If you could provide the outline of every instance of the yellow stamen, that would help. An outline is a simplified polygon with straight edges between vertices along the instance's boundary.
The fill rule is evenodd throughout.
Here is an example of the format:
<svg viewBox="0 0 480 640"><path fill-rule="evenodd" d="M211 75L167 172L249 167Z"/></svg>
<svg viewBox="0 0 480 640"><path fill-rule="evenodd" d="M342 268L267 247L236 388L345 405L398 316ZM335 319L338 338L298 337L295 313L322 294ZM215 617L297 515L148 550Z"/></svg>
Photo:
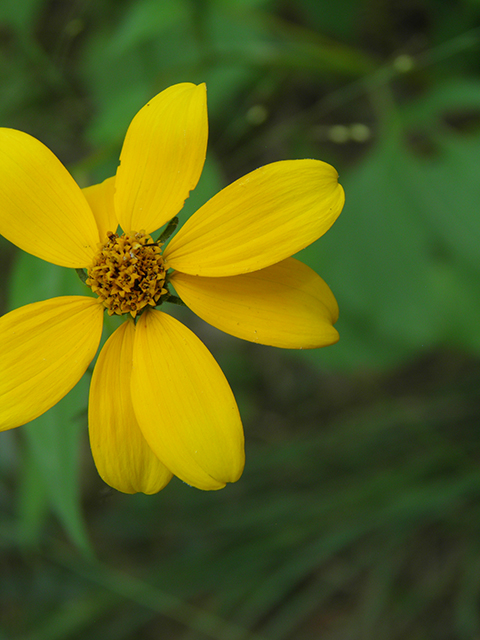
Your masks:
<svg viewBox="0 0 480 640"><path fill-rule="evenodd" d="M148 305L155 307L163 294L167 294L167 290L164 286L166 273L160 247L143 231L126 233L119 237L116 233L107 232L108 241L99 245L99 249L89 270L86 283L99 297L110 315L130 313L135 318L140 311Z"/></svg>

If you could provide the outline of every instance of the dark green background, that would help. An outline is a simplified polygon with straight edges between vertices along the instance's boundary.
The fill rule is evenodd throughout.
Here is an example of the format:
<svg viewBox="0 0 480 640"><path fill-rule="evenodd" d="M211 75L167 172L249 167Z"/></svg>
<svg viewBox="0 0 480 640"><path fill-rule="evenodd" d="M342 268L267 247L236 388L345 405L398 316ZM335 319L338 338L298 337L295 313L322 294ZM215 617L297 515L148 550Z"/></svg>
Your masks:
<svg viewBox="0 0 480 640"><path fill-rule="evenodd" d="M114 173L126 126L142 105L166 86L182 81L207 82L210 126L208 157L202 180L181 214L183 219L228 182L269 161L312 156L335 164L347 193L346 207L331 231L300 255L330 284L340 304L339 344L310 352L285 351L244 343L211 329L186 310L172 310L204 340L222 366L236 394L245 425L247 465L241 481L219 492L203 493L175 480L158 496L126 496L108 489L97 476L87 446L86 414L89 374L62 402L32 424L0 435L0 640L188 640L210 638L221 640L474 640L480 637L480 431L479 427L480 279L480 2L476 0L0 0L0 124L25 130L49 145L84 187ZM83 291L75 274L22 254L0 238L1 311L39 299Z"/></svg>

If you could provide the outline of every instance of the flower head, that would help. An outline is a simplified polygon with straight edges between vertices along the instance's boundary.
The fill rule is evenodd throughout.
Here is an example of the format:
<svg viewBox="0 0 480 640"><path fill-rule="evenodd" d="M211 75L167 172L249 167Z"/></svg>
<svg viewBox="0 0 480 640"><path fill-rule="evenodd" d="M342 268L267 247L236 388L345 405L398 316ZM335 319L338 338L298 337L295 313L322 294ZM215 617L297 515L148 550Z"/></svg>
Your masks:
<svg viewBox="0 0 480 640"><path fill-rule="evenodd" d="M344 195L334 168L317 160L283 161L264 166L226 187L197 211L165 247L151 235L174 218L199 179L205 158L208 133L205 86L186 83L170 87L151 100L135 117L127 131L116 176L82 191L57 158L39 141L20 131L0 128L0 233L20 248L51 263L81 270L93 296L64 296L24 306L0 317L0 430L21 426L48 410L76 384L95 356L101 337L104 312L125 316L125 321L109 338L99 354L92 376L89 403L89 429L91 446L97 469L106 482L120 491L154 493L165 487L174 473L187 483L203 489L217 489L240 478L244 463L243 429L234 396L220 368L201 341L188 328L158 308L174 296L171 286L186 305L211 325L245 340L287 348L311 348L336 343L337 304L327 284L308 267L290 256L319 238L333 223L343 207Z"/></svg>

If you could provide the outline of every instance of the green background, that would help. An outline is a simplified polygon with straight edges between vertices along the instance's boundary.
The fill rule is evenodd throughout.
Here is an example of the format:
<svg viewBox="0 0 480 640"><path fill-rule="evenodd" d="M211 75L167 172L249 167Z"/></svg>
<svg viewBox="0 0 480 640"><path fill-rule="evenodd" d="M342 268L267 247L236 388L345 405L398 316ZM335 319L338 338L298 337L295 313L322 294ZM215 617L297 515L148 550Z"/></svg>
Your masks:
<svg viewBox="0 0 480 640"><path fill-rule="evenodd" d="M209 638L220 640L474 640L480 638L480 257L480 1L468 0L0 0L0 125L24 130L48 144L84 187L114 174L127 124L145 102L171 83L207 82L210 129L208 156L204 174L181 215L181 221L226 184L266 162L311 156L335 164L346 192L346 207L331 231L299 255L329 283L340 305L339 344L310 352L285 351L244 343L210 328L185 309L172 311L201 337L223 367L238 400L246 431L247 466L241 481L219 492L203 493L174 480L158 496L127 496L108 489L97 476L88 447L86 413L90 371L66 398L32 424L0 435L0 640L189 640ZM22 254L0 237L1 312L30 302L82 290L76 274Z"/></svg>

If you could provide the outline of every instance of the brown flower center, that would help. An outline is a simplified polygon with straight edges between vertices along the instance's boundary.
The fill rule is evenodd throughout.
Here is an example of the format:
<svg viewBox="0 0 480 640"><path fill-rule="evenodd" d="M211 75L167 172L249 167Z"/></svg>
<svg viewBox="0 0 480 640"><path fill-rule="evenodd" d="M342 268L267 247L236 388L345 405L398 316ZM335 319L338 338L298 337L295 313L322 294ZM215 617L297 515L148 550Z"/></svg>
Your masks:
<svg viewBox="0 0 480 640"><path fill-rule="evenodd" d="M92 265L88 270L88 275L86 283L99 297L110 315L130 313L135 318L138 313L148 305L155 306L159 301L162 295L167 293L165 286L166 271L162 259L160 246L154 242L144 231L127 233L119 237L117 233L107 232L107 242L100 245Z"/></svg>

